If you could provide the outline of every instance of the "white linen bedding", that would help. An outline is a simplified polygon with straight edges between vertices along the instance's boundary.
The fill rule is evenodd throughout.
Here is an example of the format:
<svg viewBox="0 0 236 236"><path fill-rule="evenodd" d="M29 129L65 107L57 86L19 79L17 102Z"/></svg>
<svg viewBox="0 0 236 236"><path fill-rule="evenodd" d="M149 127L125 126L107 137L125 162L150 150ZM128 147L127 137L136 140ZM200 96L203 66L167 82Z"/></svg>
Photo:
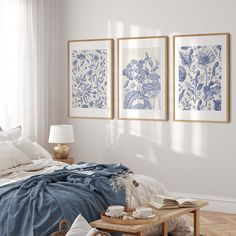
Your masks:
<svg viewBox="0 0 236 236"><path fill-rule="evenodd" d="M59 161L54 161L51 159L40 159L36 160L32 160L33 163L31 164L18 166L14 168L11 168L7 170L0 171L0 186L1 186L18 181L23 179L28 178L34 175L37 175L45 173L50 173L54 171L62 168L67 165L66 163L58 162Z"/></svg>
<svg viewBox="0 0 236 236"><path fill-rule="evenodd" d="M38 160L33 160L33 164L24 165L9 169L8 170L0 171L0 186L15 182L32 176L41 174L46 173L50 173L54 171L62 168L68 164L51 160L40 159ZM141 206L149 202L153 194L156 193L168 196L170 196L170 194L164 186L152 177L136 174L130 174L131 180L136 180L139 184L138 188L133 188L132 192L133 191L131 199L127 199L126 201L129 207L136 207ZM189 227L186 218L183 216L172 220L168 223L169 231L174 236L188 236L193 235L192 227ZM147 233L146 231L146 236L156 236L161 235L161 230L160 226L156 226L151 228ZM127 184L126 189L127 196L130 196L131 187Z"/></svg>

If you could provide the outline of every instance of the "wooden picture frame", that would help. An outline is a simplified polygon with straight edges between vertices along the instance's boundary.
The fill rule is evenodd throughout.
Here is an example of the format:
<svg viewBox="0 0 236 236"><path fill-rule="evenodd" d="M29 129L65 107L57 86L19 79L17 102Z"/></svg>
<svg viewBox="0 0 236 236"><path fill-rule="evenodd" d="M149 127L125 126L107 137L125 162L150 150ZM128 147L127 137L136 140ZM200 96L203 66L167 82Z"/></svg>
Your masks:
<svg viewBox="0 0 236 236"><path fill-rule="evenodd" d="M70 118L88 118L113 119L113 101L114 61L114 40L109 38L110 39L96 39L74 40L68 41L68 86L69 84L68 95L68 112Z"/></svg>
<svg viewBox="0 0 236 236"><path fill-rule="evenodd" d="M117 39L118 71L118 118L121 119L148 120L155 120L166 121L168 118L168 45L168 36L150 36L148 37L139 37L119 38Z"/></svg>
<svg viewBox="0 0 236 236"><path fill-rule="evenodd" d="M226 123L230 122L230 80L230 33L215 33L213 34L173 35L173 90L174 105L173 116L174 121L201 122L215 122Z"/></svg>

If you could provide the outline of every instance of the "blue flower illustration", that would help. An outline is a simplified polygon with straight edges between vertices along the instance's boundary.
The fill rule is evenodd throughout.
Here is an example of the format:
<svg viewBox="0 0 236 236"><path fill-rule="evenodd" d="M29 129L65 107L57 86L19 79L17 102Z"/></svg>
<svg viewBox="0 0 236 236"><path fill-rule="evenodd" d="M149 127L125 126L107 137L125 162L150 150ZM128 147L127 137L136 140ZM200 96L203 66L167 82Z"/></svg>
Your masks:
<svg viewBox="0 0 236 236"><path fill-rule="evenodd" d="M72 108L85 108L107 109L107 49L98 49L96 50L73 50L72 55Z"/></svg>
<svg viewBox="0 0 236 236"><path fill-rule="evenodd" d="M179 66L179 81L182 82L185 80L186 76L187 75L186 70L183 66Z"/></svg>
<svg viewBox="0 0 236 236"><path fill-rule="evenodd" d="M222 60L221 55L222 45L204 46L200 46L183 46L179 48L179 108L182 110L188 110L221 111L221 96L222 88L221 90L222 70L221 66Z"/></svg>
<svg viewBox="0 0 236 236"><path fill-rule="evenodd" d="M197 60L198 58L198 63L204 66L208 66L207 65L212 63L214 61L216 57L211 49L202 49L204 50L199 50L197 54L196 55Z"/></svg>
<svg viewBox="0 0 236 236"><path fill-rule="evenodd" d="M97 61L99 60L99 56L96 54L94 54L94 60Z"/></svg>
<svg viewBox="0 0 236 236"><path fill-rule="evenodd" d="M77 55L77 58L81 60L84 60L85 59L85 55L82 53L81 53Z"/></svg>
<svg viewBox="0 0 236 236"><path fill-rule="evenodd" d="M192 61L192 56L193 52L192 48L191 50L186 52L185 50L188 50L186 49L183 50L185 51L181 51L179 52L181 61L183 62L181 63L185 66L186 64L187 66L191 65Z"/></svg>
<svg viewBox="0 0 236 236"><path fill-rule="evenodd" d="M72 63L74 67L75 66L78 64L78 60L76 58L75 61L74 59Z"/></svg>
<svg viewBox="0 0 236 236"><path fill-rule="evenodd" d="M149 110L160 109L160 102L159 97L161 89L159 70L159 64L158 60L152 59L146 51L144 58L139 60L134 59L129 62L122 72L124 77L124 109L137 109L142 110L144 109Z"/></svg>
<svg viewBox="0 0 236 236"><path fill-rule="evenodd" d="M213 100L214 104L214 110L217 111L221 111L221 100L217 99L219 100Z"/></svg>

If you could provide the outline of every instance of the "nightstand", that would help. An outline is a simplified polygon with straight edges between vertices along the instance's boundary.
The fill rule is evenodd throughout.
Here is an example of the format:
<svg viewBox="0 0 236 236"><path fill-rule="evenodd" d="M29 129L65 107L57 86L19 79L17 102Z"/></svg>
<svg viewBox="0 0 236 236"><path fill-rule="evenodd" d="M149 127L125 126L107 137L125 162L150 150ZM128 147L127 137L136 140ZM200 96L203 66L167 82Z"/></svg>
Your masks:
<svg viewBox="0 0 236 236"><path fill-rule="evenodd" d="M70 164L74 164L75 163L73 158L67 158L63 159L57 158L59 159L55 158L54 157L54 161L64 162L65 163Z"/></svg>

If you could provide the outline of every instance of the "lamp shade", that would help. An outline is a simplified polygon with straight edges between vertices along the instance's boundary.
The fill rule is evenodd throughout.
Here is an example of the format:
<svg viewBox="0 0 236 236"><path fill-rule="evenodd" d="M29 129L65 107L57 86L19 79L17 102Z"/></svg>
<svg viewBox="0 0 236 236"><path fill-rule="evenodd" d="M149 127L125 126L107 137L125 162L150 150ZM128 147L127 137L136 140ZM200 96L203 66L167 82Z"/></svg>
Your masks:
<svg viewBox="0 0 236 236"><path fill-rule="evenodd" d="M73 143L74 141L74 137L73 126L71 125L51 125L50 128L49 139L49 143L55 143L59 144L68 143Z"/></svg>

